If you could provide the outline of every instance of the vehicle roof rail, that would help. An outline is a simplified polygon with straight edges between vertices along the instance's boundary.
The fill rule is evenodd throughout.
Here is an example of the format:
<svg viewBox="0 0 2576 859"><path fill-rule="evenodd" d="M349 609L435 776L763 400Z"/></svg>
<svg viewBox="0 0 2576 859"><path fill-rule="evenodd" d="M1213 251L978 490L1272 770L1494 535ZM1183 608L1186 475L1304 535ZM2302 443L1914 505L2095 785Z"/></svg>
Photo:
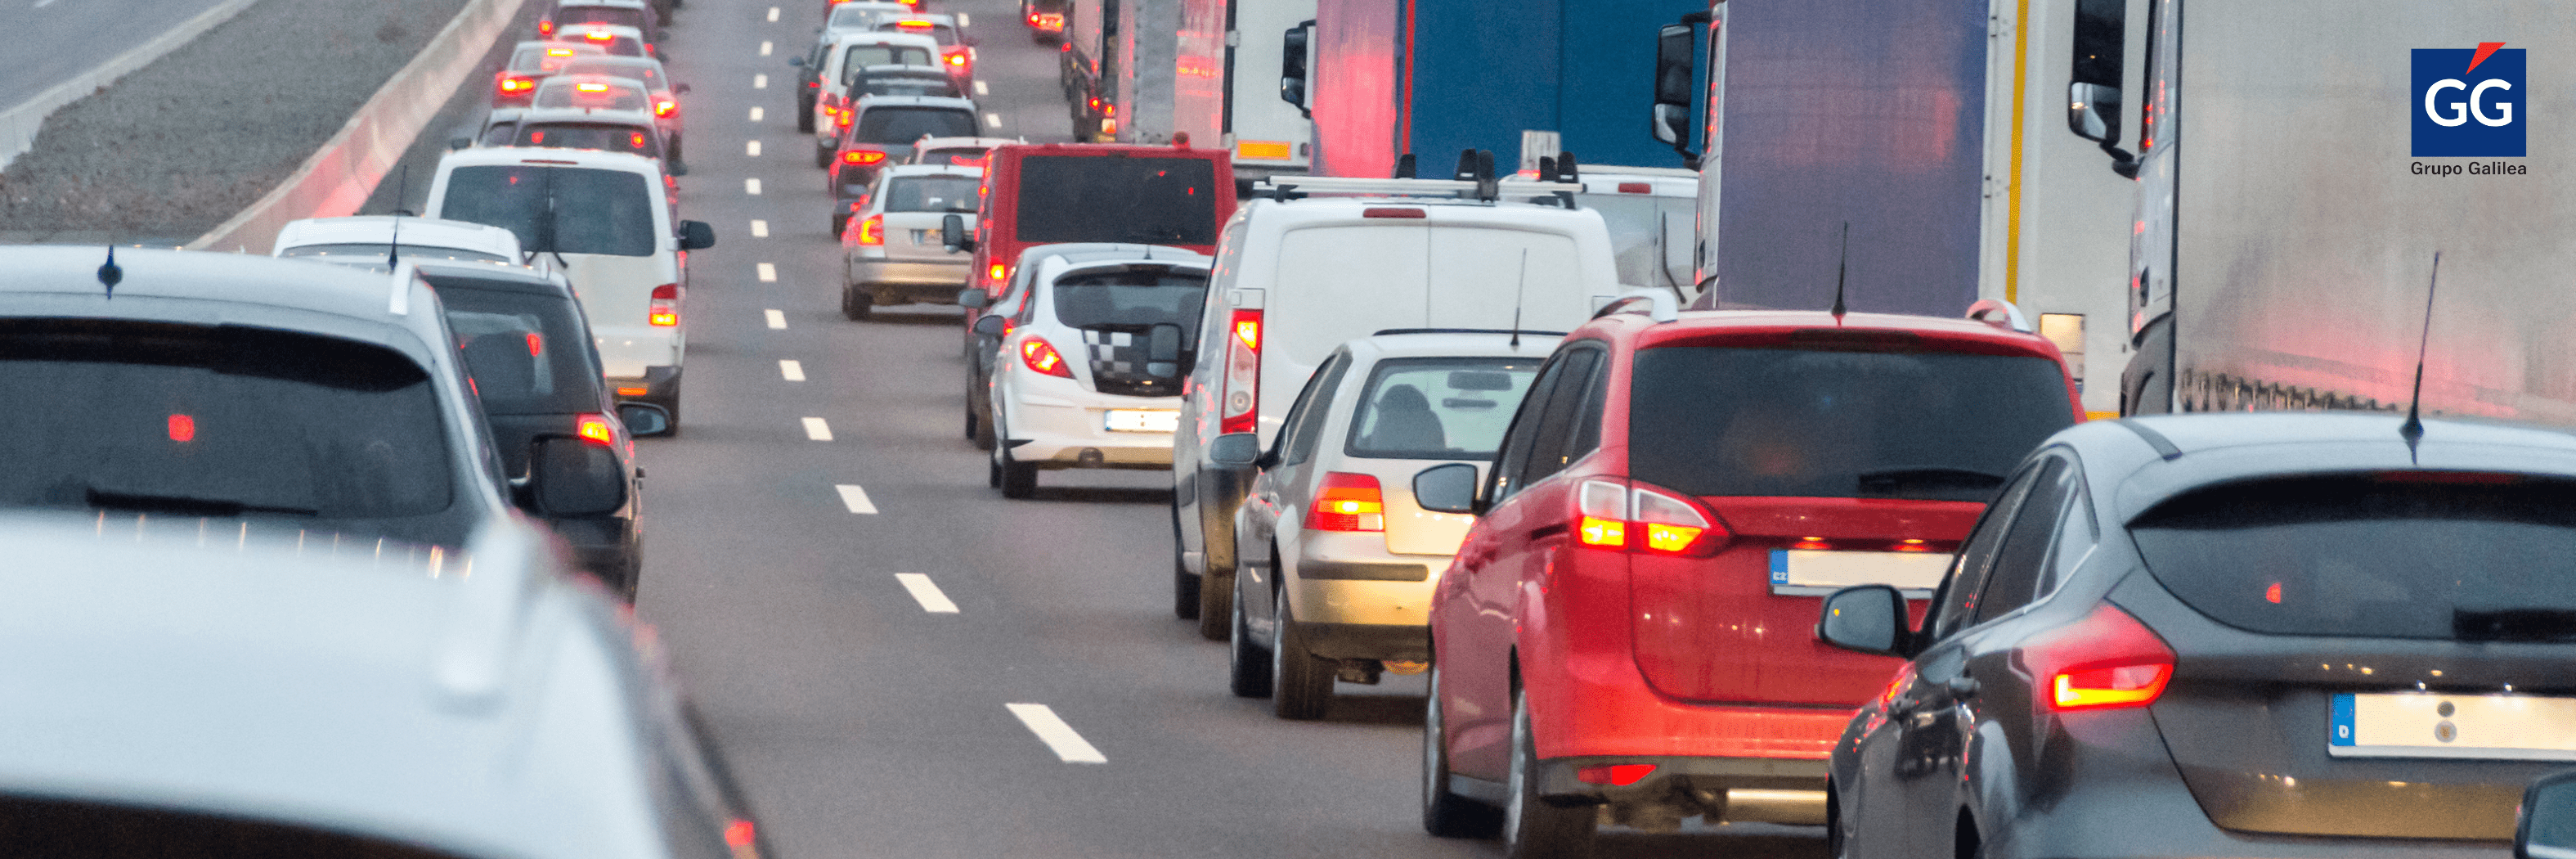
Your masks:
<svg viewBox="0 0 2576 859"><path fill-rule="evenodd" d="M1964 317L1970 320L1978 321L2020 333L2032 333L2034 329L2019 308L2010 302L2002 299L1982 299L1971 305Z"/></svg>
<svg viewBox="0 0 2576 859"><path fill-rule="evenodd" d="M1263 177L1253 183L1253 196L1284 200L1319 195L1354 197L1399 197L1476 199L1480 191L1480 183L1468 180L1310 176L1291 176ZM1493 182L1494 200L1567 206L1562 200L1571 194L1565 183L1508 177Z"/></svg>
<svg viewBox="0 0 2576 859"><path fill-rule="evenodd" d="M1639 312L1634 306L1637 302L1646 302L1647 306L1644 311L1651 321L1658 324L1677 321L1679 306L1678 297L1668 290L1650 289L1641 289L1624 292L1595 312L1592 318L1596 319L1616 313Z"/></svg>
<svg viewBox="0 0 2576 859"><path fill-rule="evenodd" d="M1564 337L1568 332L1559 331L1547 331L1527 329L1451 328L1394 328L1375 331L1371 336L1434 334L1513 334Z"/></svg>

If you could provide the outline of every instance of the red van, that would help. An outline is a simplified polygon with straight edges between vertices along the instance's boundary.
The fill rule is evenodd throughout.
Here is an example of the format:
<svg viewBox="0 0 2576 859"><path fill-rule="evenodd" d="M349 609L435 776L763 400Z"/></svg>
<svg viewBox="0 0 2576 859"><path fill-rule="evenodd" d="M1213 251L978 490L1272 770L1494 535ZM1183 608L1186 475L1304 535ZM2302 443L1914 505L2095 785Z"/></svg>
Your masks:
<svg viewBox="0 0 2576 859"><path fill-rule="evenodd" d="M1914 316L1770 311L1622 312L1634 298L1573 331L1538 373L1491 466L1439 465L1414 479L1415 498L1427 509L1481 514L1429 605L1435 664L1425 725L1424 825L1435 834L1457 836L1491 825L1498 805L1511 857L1580 854L1600 817L1654 831L1696 814L1712 821L1823 824L1829 751L1861 704L1886 690L1901 661L1835 649L1815 638L1821 596L1844 584L1885 583L1927 598L2003 477L2044 439L2082 417L2061 356L2047 339L1998 324Z"/></svg>
<svg viewBox="0 0 2576 859"><path fill-rule="evenodd" d="M1011 267L1030 246L1059 243L1131 243L1182 247L1213 256L1220 227L1235 212L1236 192L1228 150L1189 148L1185 139L1172 146L1109 144L1012 144L995 148L987 165L976 226L972 284L997 297L1008 285Z"/></svg>

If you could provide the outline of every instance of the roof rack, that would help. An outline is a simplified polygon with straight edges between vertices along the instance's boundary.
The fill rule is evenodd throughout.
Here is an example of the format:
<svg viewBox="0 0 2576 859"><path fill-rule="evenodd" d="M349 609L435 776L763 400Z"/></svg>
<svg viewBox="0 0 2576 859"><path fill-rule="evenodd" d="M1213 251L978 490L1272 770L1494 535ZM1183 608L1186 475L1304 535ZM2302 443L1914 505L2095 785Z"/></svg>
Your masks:
<svg viewBox="0 0 2576 859"><path fill-rule="evenodd" d="M1524 329L1446 328L1395 328L1375 331L1371 336L1434 334L1514 334L1561 337L1566 336L1568 332Z"/></svg>
<svg viewBox="0 0 2576 859"><path fill-rule="evenodd" d="M1361 177L1273 176L1255 180L1252 197L1285 201L1315 196L1445 198L1478 200L1479 182L1467 180L1439 179L1394 179ZM1495 183L1495 196L1482 200L1558 204L1571 208L1570 197L1581 185L1506 177Z"/></svg>

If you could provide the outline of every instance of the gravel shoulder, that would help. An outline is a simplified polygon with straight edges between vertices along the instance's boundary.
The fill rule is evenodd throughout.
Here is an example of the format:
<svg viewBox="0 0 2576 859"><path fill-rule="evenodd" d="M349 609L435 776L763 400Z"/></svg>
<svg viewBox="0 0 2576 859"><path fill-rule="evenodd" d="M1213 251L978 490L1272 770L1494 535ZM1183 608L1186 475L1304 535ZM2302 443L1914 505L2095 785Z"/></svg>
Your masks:
<svg viewBox="0 0 2576 859"><path fill-rule="evenodd" d="M32 150L13 161L0 177L0 242L103 241L177 245L192 239L245 208L284 180L455 16L467 0L264 0L160 60L48 117Z"/></svg>

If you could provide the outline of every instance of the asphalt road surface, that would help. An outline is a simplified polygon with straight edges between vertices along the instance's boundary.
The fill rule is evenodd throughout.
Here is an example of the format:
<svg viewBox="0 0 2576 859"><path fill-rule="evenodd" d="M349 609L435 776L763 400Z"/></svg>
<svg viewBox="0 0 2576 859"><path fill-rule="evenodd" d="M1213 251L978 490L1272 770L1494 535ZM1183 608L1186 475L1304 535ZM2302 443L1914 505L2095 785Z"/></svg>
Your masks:
<svg viewBox="0 0 2576 859"><path fill-rule="evenodd" d="M9 34L0 40L0 111L14 107L52 87L96 67L205 11L206 3L165 0L0 0L0 33Z"/></svg>
<svg viewBox="0 0 2576 859"><path fill-rule="evenodd" d="M1430 839L1417 825L1421 679L1390 677L1383 687L1347 686L1327 721L1279 722L1263 702L1232 698L1224 688L1224 650L1169 614L1168 476L1160 472L1047 472L1035 500L1008 502L984 484L984 457L962 437L958 310L946 307L880 308L874 321L853 324L837 315L840 255L827 223L828 194L787 101L795 57L810 43L821 3L790 0L772 16L769 2L694 0L680 11L669 52L675 79L692 82L681 216L713 224L720 244L692 255L682 434L643 443L650 534L639 612L661 635L783 854L792 857L1498 856L1496 842ZM978 40L988 134L1064 141L1070 126L1056 83L1056 48L1032 44L1008 0L966 0L933 7L968 14ZM1723 845L1679 836L1614 835L1622 854L1823 856L1819 829L1727 826Z"/></svg>

